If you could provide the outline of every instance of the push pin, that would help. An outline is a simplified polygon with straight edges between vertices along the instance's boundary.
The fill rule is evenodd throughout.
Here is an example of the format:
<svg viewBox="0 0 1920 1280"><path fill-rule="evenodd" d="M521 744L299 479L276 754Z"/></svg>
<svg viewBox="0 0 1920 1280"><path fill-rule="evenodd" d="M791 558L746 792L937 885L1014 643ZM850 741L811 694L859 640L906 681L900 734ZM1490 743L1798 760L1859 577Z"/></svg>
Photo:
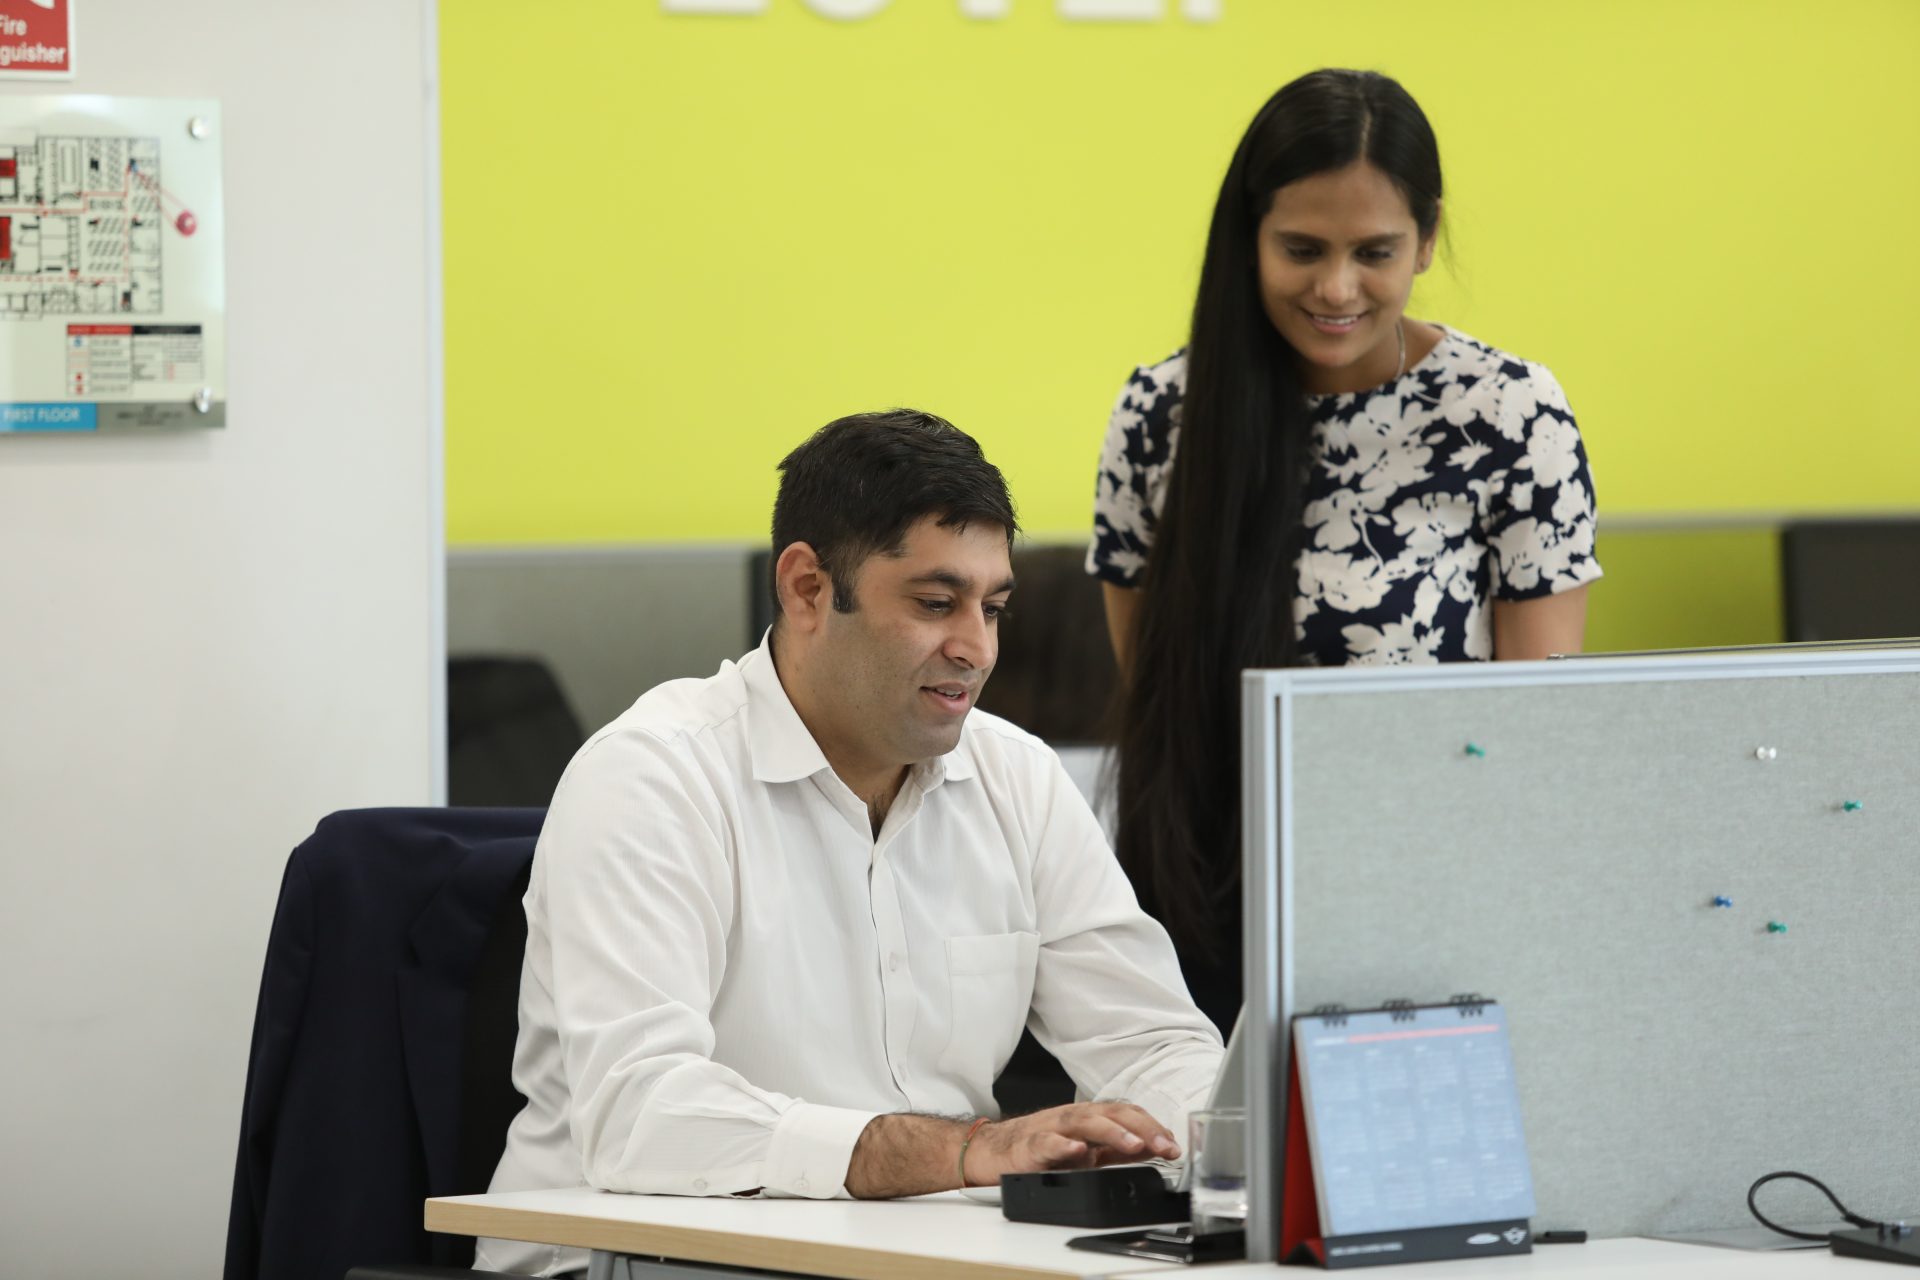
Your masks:
<svg viewBox="0 0 1920 1280"><path fill-rule="evenodd" d="M1730 897L1722 895L1715 895L1712 902L1712 906L1716 908L1732 908L1734 904Z"/></svg>
<svg viewBox="0 0 1920 1280"><path fill-rule="evenodd" d="M1771 934L1785 934L1788 930L1788 926L1782 922L1774 921L1770 921L1767 926L1767 931Z"/></svg>
<svg viewBox="0 0 1920 1280"><path fill-rule="evenodd" d="M1470 742L1465 745L1465 754L1471 757L1484 759L1486 755L1486 751L1475 743Z"/></svg>
<svg viewBox="0 0 1920 1280"><path fill-rule="evenodd" d="M1856 800L1847 800L1842 803L1841 808L1843 812L1856 812L1861 811L1864 807L1863 802Z"/></svg>
<svg viewBox="0 0 1920 1280"><path fill-rule="evenodd" d="M1755 758L1760 761L1770 761L1777 758L1778 753L1776 748L1769 746L1761 746L1755 750Z"/></svg>

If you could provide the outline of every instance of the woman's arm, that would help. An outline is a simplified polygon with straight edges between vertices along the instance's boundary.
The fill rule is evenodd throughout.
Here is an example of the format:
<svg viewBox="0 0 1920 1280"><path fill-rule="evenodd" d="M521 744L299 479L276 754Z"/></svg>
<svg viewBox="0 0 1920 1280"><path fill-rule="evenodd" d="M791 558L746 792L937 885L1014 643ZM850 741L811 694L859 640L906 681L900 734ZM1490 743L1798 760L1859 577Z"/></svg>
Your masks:
<svg viewBox="0 0 1920 1280"><path fill-rule="evenodd" d="M1106 617L1110 640L1123 681L1129 674L1132 641L1142 594L1141 589L1122 587L1103 581L1102 586Z"/></svg>
<svg viewBox="0 0 1920 1280"><path fill-rule="evenodd" d="M1587 600L1587 586L1583 585L1558 594L1519 601L1495 601L1493 605L1494 656L1496 660L1543 659L1552 654L1572 654L1582 652ZM1111 626L1112 607L1109 603L1109 618Z"/></svg>

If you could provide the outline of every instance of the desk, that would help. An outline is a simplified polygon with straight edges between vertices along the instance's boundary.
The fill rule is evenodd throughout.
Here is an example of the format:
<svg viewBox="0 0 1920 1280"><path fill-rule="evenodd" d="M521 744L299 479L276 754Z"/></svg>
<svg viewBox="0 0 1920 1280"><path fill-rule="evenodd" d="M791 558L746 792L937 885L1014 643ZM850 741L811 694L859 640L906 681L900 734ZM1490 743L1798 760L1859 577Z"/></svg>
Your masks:
<svg viewBox="0 0 1920 1280"><path fill-rule="evenodd" d="M1100 1277L1191 1276L1199 1280L1276 1280L1273 1267L1237 1263L1185 1268L1066 1249L1065 1241L1081 1229L1009 1223L994 1209L950 1193L899 1201L745 1200L618 1195L581 1188L443 1198L426 1201L425 1226L431 1231L522 1239L620 1254L859 1280L1096 1280ZM1651 1280L1898 1280L1902 1273L1877 1263L1837 1258L1823 1250L1756 1253L1630 1238L1567 1246L1543 1246L1527 1256L1407 1265L1345 1273L1391 1280L1610 1280L1614 1277ZM1314 1275L1310 1269L1289 1269L1278 1277Z"/></svg>
<svg viewBox="0 0 1920 1280"><path fill-rule="evenodd" d="M956 1192L895 1201L703 1198L623 1195L579 1188L430 1199L426 1203L425 1226L431 1231L510 1238L617 1253L856 1280L1081 1280L1164 1271L1168 1264L1067 1249L1064 1241L1086 1230L1006 1222L998 1208L966 1200Z"/></svg>
<svg viewBox="0 0 1920 1280"><path fill-rule="evenodd" d="M1640 1238L1616 1238L1579 1245L1538 1246L1532 1254L1480 1261L1458 1260L1328 1272L1241 1263L1180 1269L1198 1280L1299 1280L1317 1275L1366 1277L1370 1280L1785 1280L1905 1280L1897 1266L1834 1256L1826 1248L1772 1252L1753 1252ZM1154 1280L1171 1280L1163 1273Z"/></svg>

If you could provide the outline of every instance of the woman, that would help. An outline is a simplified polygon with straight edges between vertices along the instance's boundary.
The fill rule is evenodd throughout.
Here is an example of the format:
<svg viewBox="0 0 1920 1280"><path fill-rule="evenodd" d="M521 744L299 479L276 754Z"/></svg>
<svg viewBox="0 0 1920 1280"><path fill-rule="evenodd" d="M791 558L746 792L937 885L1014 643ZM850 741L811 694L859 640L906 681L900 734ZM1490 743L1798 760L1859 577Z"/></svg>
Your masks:
<svg viewBox="0 0 1920 1280"><path fill-rule="evenodd" d="M1587 583L1601 575L1593 551L1594 499L1586 457L1564 395L1547 369L1403 312L1414 280L1433 260L1443 190L1437 144L1423 112L1398 83L1378 73L1321 69L1286 85L1263 106L1236 149L1213 214L1188 348L1130 378L1112 418L1101 463L1088 571L1103 581L1110 634L1126 680L1119 757L1117 852L1146 904L1172 932L1197 1001L1224 1027L1239 1005L1239 671L1252 667L1536 658L1581 648Z"/></svg>

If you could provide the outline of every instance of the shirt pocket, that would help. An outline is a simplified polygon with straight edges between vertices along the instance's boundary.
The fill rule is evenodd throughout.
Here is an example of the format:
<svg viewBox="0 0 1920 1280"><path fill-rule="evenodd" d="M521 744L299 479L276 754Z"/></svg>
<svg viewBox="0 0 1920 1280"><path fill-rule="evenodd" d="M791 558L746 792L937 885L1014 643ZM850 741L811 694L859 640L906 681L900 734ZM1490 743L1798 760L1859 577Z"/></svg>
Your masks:
<svg viewBox="0 0 1920 1280"><path fill-rule="evenodd" d="M937 1061L941 1073L958 1077L961 1082L987 1093L1018 1043L1030 1009L1037 965L1038 935L1029 931L1004 934L952 937L945 940L950 1001L949 1042Z"/></svg>

